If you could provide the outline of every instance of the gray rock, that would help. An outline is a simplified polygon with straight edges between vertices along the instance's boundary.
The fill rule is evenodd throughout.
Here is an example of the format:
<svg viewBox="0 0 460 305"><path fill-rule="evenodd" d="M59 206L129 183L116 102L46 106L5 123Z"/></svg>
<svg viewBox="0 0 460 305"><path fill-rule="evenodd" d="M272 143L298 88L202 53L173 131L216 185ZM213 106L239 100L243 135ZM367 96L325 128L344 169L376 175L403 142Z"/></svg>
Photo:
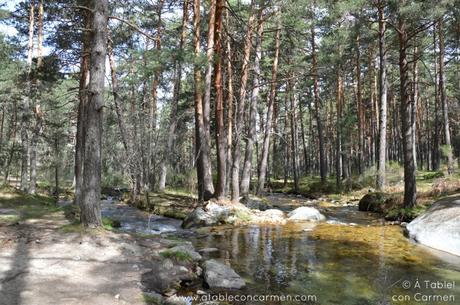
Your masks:
<svg viewBox="0 0 460 305"><path fill-rule="evenodd" d="M407 225L406 228L409 237L420 243L430 247L436 249L460 256L460 196L442 199L436 202L423 214L419 216Z"/></svg>
<svg viewBox="0 0 460 305"><path fill-rule="evenodd" d="M144 287L148 290L157 292L164 295L168 294L168 292L173 291L180 288L181 282L186 281L194 282L197 278L196 274L191 270L180 265L175 264L171 259L162 259L164 260L152 262L151 271L142 274L142 283Z"/></svg>
<svg viewBox="0 0 460 305"><path fill-rule="evenodd" d="M313 221L323 221L327 218L322 214L315 208L311 207L300 207L290 212L288 215L289 220L294 220Z"/></svg>
<svg viewBox="0 0 460 305"><path fill-rule="evenodd" d="M245 285L245 281L230 267L216 260L209 260L204 263L204 276L205 282L212 288L237 289L242 289Z"/></svg>
<svg viewBox="0 0 460 305"><path fill-rule="evenodd" d="M225 221L231 214L230 207L222 206L212 202L209 202L204 208L200 207L197 208L190 214L185 218L181 226L186 229L194 227L210 226L218 224Z"/></svg>
<svg viewBox="0 0 460 305"><path fill-rule="evenodd" d="M198 261L202 259L201 255L197 252L196 252L194 247L190 244L181 244L167 249L161 250L160 253L168 251L169 252L180 252L188 254L193 261Z"/></svg>

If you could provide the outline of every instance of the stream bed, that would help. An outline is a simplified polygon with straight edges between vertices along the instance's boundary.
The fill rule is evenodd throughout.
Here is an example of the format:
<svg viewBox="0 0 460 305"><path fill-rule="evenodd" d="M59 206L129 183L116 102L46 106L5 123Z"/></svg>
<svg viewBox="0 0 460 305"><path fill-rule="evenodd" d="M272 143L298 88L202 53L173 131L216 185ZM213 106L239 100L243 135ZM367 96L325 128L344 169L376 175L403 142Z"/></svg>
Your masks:
<svg viewBox="0 0 460 305"><path fill-rule="evenodd" d="M209 228L205 234L190 234L180 229L180 221L158 216L146 216L133 208L114 203L107 203L103 205L103 215L116 215L122 221L122 230L183 236L192 241L196 249L217 248L217 251L206 252L205 257L224 260L231 265L233 269L245 279L247 286L243 290L233 291L207 291L213 294L256 295L265 297L263 302L243 302L239 304L276 304L375 305L398 304L404 305L427 304L460 304L460 257L431 249L412 242L403 235L403 229L398 225L387 225L374 214L357 211L357 206L329 206L321 210L329 219L323 223L301 222L289 222L285 225L253 225L236 227L222 226ZM282 296L292 298L292 301L281 300ZM185 294L195 292L189 289ZM296 297L304 301L294 300Z"/></svg>

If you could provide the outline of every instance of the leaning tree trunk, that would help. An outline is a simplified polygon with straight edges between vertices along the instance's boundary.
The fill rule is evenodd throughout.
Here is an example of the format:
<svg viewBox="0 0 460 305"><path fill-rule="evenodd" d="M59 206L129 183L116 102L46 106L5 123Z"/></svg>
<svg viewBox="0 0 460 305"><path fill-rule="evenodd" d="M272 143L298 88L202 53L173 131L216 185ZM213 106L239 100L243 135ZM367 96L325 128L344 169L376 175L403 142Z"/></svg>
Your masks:
<svg viewBox="0 0 460 305"><path fill-rule="evenodd" d="M380 0L378 9L379 17L379 103L380 107L379 124L379 141L378 164L377 181L376 185L378 190L382 190L385 185L386 159L386 153L387 145L386 141L387 127L387 91L386 68L386 52L385 35L386 27L383 2Z"/></svg>
<svg viewBox="0 0 460 305"><path fill-rule="evenodd" d="M102 137L102 119L104 103L105 71L105 66L107 51L107 32L108 4L108 0L92 0L93 8L92 32L90 42L91 47L90 60L90 77L88 95L88 103L86 109L85 132L84 137L85 143L83 177L83 189L81 205L81 222L84 226L97 227L102 225L100 205L101 187L101 159Z"/></svg>
<svg viewBox="0 0 460 305"><path fill-rule="evenodd" d="M276 95L278 68L280 49L280 39L281 29L279 19L277 15L278 21L275 37L275 46L274 57L272 66L271 83L270 92L267 97L266 123L265 127L263 145L262 150L262 154L259 167L258 179L257 194L260 194L264 191L267 171L269 151L270 147L270 138L272 129L273 111Z"/></svg>
<svg viewBox="0 0 460 305"><path fill-rule="evenodd" d="M254 144L257 140L256 129L256 125L257 105L259 97L261 69L260 64L262 53L263 20L262 19L263 7L260 7L257 30L256 44L255 49L255 55L253 69L254 73L253 80L253 88L251 94L249 121L249 128L246 143L245 157L241 181L241 193L243 197L247 197L249 195L253 156L254 148Z"/></svg>
<svg viewBox="0 0 460 305"><path fill-rule="evenodd" d="M410 208L414 206L416 202L416 189L415 168L412 143L411 104L410 96L409 67L407 57L407 49L408 35L406 29L406 24L403 16L400 13L399 18L398 41L399 39L399 61L400 83L400 99L401 97L400 111L402 126L401 130L402 136L404 171L404 207Z"/></svg>

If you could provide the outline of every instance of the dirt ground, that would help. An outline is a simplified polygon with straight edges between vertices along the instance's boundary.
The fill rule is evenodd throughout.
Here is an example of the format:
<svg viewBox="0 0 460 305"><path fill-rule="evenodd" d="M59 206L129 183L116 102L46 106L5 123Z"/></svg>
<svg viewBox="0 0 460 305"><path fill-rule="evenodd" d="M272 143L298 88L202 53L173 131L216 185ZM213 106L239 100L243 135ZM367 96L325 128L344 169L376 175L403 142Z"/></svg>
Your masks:
<svg viewBox="0 0 460 305"><path fill-rule="evenodd" d="M69 223L61 211L42 219L30 219L10 224L0 224L0 305L78 305L145 304L142 291L141 274L147 271L144 267L144 261L148 258L146 246L141 246L132 235L116 233L103 230L86 234L79 232L64 232L61 227Z"/></svg>

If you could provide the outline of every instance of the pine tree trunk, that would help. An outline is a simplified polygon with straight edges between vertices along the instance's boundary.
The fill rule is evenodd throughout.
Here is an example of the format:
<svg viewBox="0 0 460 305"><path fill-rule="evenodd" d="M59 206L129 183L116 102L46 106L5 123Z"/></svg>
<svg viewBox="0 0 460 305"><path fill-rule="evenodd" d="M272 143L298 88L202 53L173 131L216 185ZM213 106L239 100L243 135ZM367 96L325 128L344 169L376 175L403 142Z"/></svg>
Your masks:
<svg viewBox="0 0 460 305"><path fill-rule="evenodd" d="M437 47L436 30L436 21L433 26L433 38L434 60L434 92L435 96L434 101L434 130L433 135L432 158L432 171L439 171L440 165L440 131L439 106L440 102L439 101L438 78L438 67L437 60L438 62L436 51Z"/></svg>
<svg viewBox="0 0 460 305"><path fill-rule="evenodd" d="M231 184L231 178L232 170L231 172L232 160L233 136L233 114L234 108L233 79L232 53L231 42L228 36L227 38L226 53L227 67L227 94L226 98L227 118L227 165L226 192L230 192ZM226 25L229 29L229 17L228 10L226 10Z"/></svg>
<svg viewBox="0 0 460 305"><path fill-rule="evenodd" d="M454 160L453 159L451 142L449 120L448 102L446 96L446 91L444 83L444 64L445 48L444 39L443 18L441 17L438 22L439 38L439 86L440 100L442 107L443 122L447 162L447 174L449 175L453 173Z"/></svg>
<svg viewBox="0 0 460 305"><path fill-rule="evenodd" d="M270 149L270 139L272 126L274 105L276 97L277 79L278 71L278 67L280 52L280 37L281 31L280 22L278 18L277 23L277 27L275 35L275 47L271 78L270 91L267 97L266 123L264 133L264 137L262 149L262 154L259 167L258 179L257 194L260 194L264 191L267 171L269 151ZM279 14L279 11L276 12Z"/></svg>
<svg viewBox="0 0 460 305"><path fill-rule="evenodd" d="M263 10L262 3L259 9L258 25L257 28L256 35L255 55L253 69L254 73L253 80L253 88L251 93L249 121L249 128L246 143L245 157L241 181L241 193L243 197L247 197L249 194L252 168L254 144L257 140L256 127L256 120L259 95L261 71L260 62L262 54L263 22L262 17Z"/></svg>
<svg viewBox="0 0 460 305"><path fill-rule="evenodd" d="M342 188L342 111L343 103L342 99L343 93L343 81L341 75L341 69L337 69L337 82L336 105L337 116L336 127L337 131L336 140L336 161L335 165L336 171L336 188L339 192Z"/></svg>
<svg viewBox="0 0 460 305"><path fill-rule="evenodd" d="M384 11L383 1L379 1L378 13L379 15L379 104L380 108L379 111L379 141L378 164L377 181L376 186L378 190L382 190L385 186L386 160L387 143L386 139L387 131L387 101L386 56L386 48L385 35L386 27Z"/></svg>
<svg viewBox="0 0 460 305"><path fill-rule="evenodd" d="M151 98L149 110L148 128L146 145L147 153L146 157L147 171L145 181L144 190L147 194L149 190L153 190L155 186L156 176L154 157L156 152L156 138L155 138L157 127L158 90L160 83L160 79L162 75L162 68L157 68L154 73L151 90ZM155 42L155 48L159 55L160 54L162 47L163 24L162 23L162 13L164 4L164 0L159 0L156 9L157 18Z"/></svg>
<svg viewBox="0 0 460 305"><path fill-rule="evenodd" d="M241 142L243 130L244 114L247 92L247 84L249 71L251 47L252 45L252 38L255 20L255 10L252 6L252 11L248 21L248 26L245 38L245 42L243 52L243 58L241 72L241 79L240 90L235 122L234 150L233 153L232 176L232 191L231 198L233 202L239 202L240 192L239 177L240 173L241 151Z"/></svg>
<svg viewBox="0 0 460 305"><path fill-rule="evenodd" d="M411 107L412 105L410 93L409 70L407 55L407 49L408 35L406 29L406 24L404 18L400 12L398 30L399 50L399 61L400 83L400 99L401 97L400 111L402 127L401 133L402 133L403 156L404 168L404 207L409 208L414 206L416 202L416 189L415 168L413 152L412 138Z"/></svg>
<svg viewBox="0 0 460 305"><path fill-rule="evenodd" d="M198 197L200 201L207 200L213 197L214 190L213 188L209 156L209 136L207 139L205 130L207 125L209 128L209 105L205 110L202 91L202 82L201 69L200 65L196 61L194 69L194 82L195 86L194 90L195 110L195 140L196 160L198 187ZM194 46L195 56L199 57L201 53L200 38L201 40L201 32L200 28L201 24L201 17L200 13L201 5L201 0L194 0L194 18L193 22L194 30ZM208 117L205 119L206 114Z"/></svg>
<svg viewBox="0 0 460 305"><path fill-rule="evenodd" d="M413 97L411 109L411 113L412 135L412 147L414 158L414 164L416 170L417 168L417 145L416 141L417 129L417 121L418 99L418 95L419 91L418 82L418 67L417 63L418 59L417 58L419 55L417 46L414 46L414 55L415 59L413 61L413 77L412 84L413 90L412 88Z"/></svg>
<svg viewBox="0 0 460 305"><path fill-rule="evenodd" d="M84 136L85 142L85 146L83 176L83 189L81 207L81 222L84 226L97 227L102 225L100 205L101 187L101 172L102 120L104 101L105 73L105 64L107 52L107 32L108 4L108 0L93 0L93 8L92 33L90 41L91 48L90 59L90 78L88 94L88 103L86 109L85 132Z"/></svg>
<svg viewBox="0 0 460 305"><path fill-rule="evenodd" d="M173 91L173 97L171 106L171 110L169 118L169 126L167 138L166 150L164 151L160 166L160 174L158 190L162 193L165 189L166 185L167 171L170 161L170 153L173 147L173 144L176 137L176 131L178 119L178 108L181 90L182 70L182 55L175 59L175 81ZM183 4L183 13L179 46L179 53L182 54L186 37L187 33L188 12L189 0L185 0Z"/></svg>
<svg viewBox="0 0 460 305"><path fill-rule="evenodd" d="M290 80L288 86L288 90L289 90L288 94L290 102L290 109L289 113L290 121L291 145L291 151L290 151L292 159L292 167L294 183L294 190L293 188L294 193L299 193L299 175L298 152L298 141L297 118L296 111L297 107L297 98L295 94L295 85L292 85L292 80Z"/></svg>
<svg viewBox="0 0 460 305"><path fill-rule="evenodd" d="M322 183L326 182L327 174L326 156L325 153L324 142L323 125L321 115L321 102L319 97L318 86L317 58L316 51L315 31L315 27L313 25L311 31L311 36L312 58L312 68L313 86L313 90L315 109L315 115L317 123L317 127L319 144L319 154L320 156L319 161L320 175Z"/></svg>
<svg viewBox="0 0 460 305"><path fill-rule="evenodd" d="M35 122L32 132L32 136L30 144L30 173L29 194L36 194L37 178L37 161L38 139L42 131L43 115L40 108L41 79L36 80L37 95L34 108ZM37 59L36 70L40 71L43 65L43 17L44 13L43 6L43 0L38 0L38 28L37 51Z"/></svg>
<svg viewBox="0 0 460 305"><path fill-rule="evenodd" d="M29 154L30 151L29 142L30 108L30 102L32 91L32 81L31 79L32 63L34 44L34 33L35 11L35 0L30 0L29 17L28 47L27 63L26 88L26 93L23 100L21 118L21 163L20 186L21 191L27 192L29 187L28 182L28 176Z"/></svg>
<svg viewBox="0 0 460 305"><path fill-rule="evenodd" d="M222 75L222 63L223 59L222 42L223 6L223 0L217 0L216 6L215 27L215 48L216 60L214 69L215 77L214 83L215 91L215 106L216 128L215 136L216 140L217 166L217 183L215 191L215 196L219 201L225 197L225 190L227 174L226 173L227 168L226 157L226 141L224 119L224 97L222 83L223 82Z"/></svg>
<svg viewBox="0 0 460 305"><path fill-rule="evenodd" d="M76 135L74 175L75 177L75 204L81 206L82 202L83 184L83 173L84 163L83 165L85 146L85 141L84 137L85 131L86 111L88 100L88 91L90 72L90 40L89 42L90 37L89 32L85 32L83 36L82 49L82 55L80 65L79 99L79 103L77 113L77 130ZM85 28L90 28L92 23L92 14L86 11L85 11L83 16ZM89 7L89 1L86 1L85 5Z"/></svg>

